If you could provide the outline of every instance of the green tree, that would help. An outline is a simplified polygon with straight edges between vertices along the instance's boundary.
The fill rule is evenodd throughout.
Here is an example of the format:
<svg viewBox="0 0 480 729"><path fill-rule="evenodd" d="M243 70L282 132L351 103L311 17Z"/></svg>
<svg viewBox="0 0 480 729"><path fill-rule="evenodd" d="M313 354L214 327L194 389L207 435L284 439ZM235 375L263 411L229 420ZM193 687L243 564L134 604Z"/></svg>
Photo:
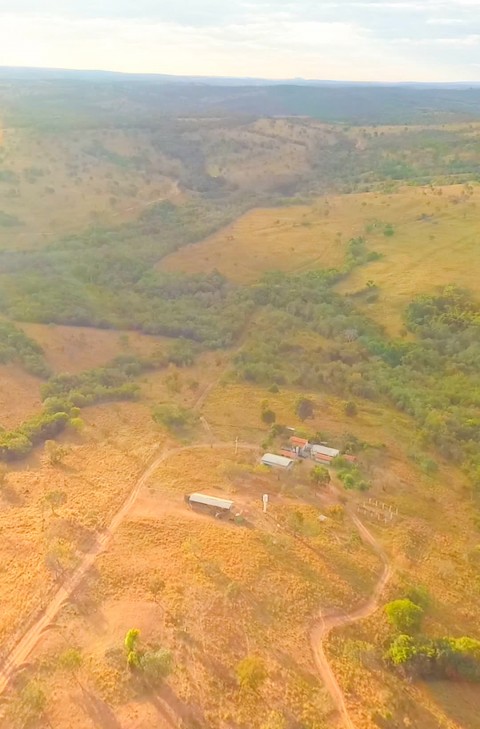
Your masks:
<svg viewBox="0 0 480 729"><path fill-rule="evenodd" d="M261 686L267 677L266 669L263 661L261 658L254 656L247 656L236 665L236 674L238 682L241 688L257 691Z"/></svg>
<svg viewBox="0 0 480 729"><path fill-rule="evenodd" d="M140 631L137 629L130 629L126 634L124 641L124 645L127 657L127 664L129 668L137 668L140 664L140 657L138 651L138 643L140 636Z"/></svg>
<svg viewBox="0 0 480 729"><path fill-rule="evenodd" d="M401 666L411 661L417 654L417 649L414 638L409 635L402 634L396 637L388 649L386 657L396 666Z"/></svg>
<svg viewBox="0 0 480 729"><path fill-rule="evenodd" d="M268 425L273 425L276 421L276 415L274 411L270 409L266 408L268 409L263 410L261 416L263 422Z"/></svg>
<svg viewBox="0 0 480 729"><path fill-rule="evenodd" d="M312 400L304 397L300 397L296 402L295 411L299 419L303 421L309 418L314 418L314 404Z"/></svg>
<svg viewBox="0 0 480 729"><path fill-rule="evenodd" d="M344 404L344 413L349 417L354 417L357 415L358 411L357 405L353 401L349 401Z"/></svg>
<svg viewBox="0 0 480 729"><path fill-rule="evenodd" d="M424 610L407 598L393 601L389 603L385 606L385 612L389 621L393 627L402 633L408 634L417 631L420 627Z"/></svg>
<svg viewBox="0 0 480 729"><path fill-rule="evenodd" d="M330 483L331 479L330 474L328 469L322 466L317 465L312 468L310 474L310 478L312 482L316 485L320 486L320 485L324 486Z"/></svg>

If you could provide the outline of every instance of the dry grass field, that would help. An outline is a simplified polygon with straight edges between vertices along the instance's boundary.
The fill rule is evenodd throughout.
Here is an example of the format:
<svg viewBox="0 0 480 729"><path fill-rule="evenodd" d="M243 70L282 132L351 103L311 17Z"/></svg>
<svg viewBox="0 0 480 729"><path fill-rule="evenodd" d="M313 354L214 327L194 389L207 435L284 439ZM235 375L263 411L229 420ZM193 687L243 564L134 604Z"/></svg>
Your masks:
<svg viewBox="0 0 480 729"><path fill-rule="evenodd" d="M405 307L417 294L431 292L437 287L452 283L478 293L477 272L480 268L480 250L477 239L480 187L474 186L466 190L464 186L452 186L429 188L404 188L390 195L372 194L365 198L366 204L362 218L365 225L376 219L394 226L394 236L386 237L381 230L364 232L369 248L382 254L382 258L354 271L338 288L343 293L351 293L363 289L369 279L379 286L379 301L366 310L392 333L397 336L401 328L401 315Z"/></svg>
<svg viewBox="0 0 480 729"><path fill-rule="evenodd" d="M48 721L61 728L67 715L70 727L109 726L108 717L114 715L117 727L223 727L263 726L271 715L301 718L307 727L337 726L330 700L317 680L309 645L309 624L319 605L340 607L355 604L367 593L379 568L378 560L354 534L346 516L325 506L330 518L325 524L318 521L319 507L304 505L274 478L251 472L254 455L235 455L233 449L212 449L208 447L172 456L152 477L129 520L122 526L108 552L96 564L97 569L60 616L56 627L44 637L29 673L36 675L48 694ZM149 692L126 673L122 647L126 631L133 627L140 629L144 645L162 645L173 652L175 665L171 678L156 690ZM185 489L201 487L219 494L221 488L242 505L250 526L232 525L190 512L182 501ZM236 664L250 654L262 659L268 675L259 692L241 690L235 681ZM84 655L77 686L59 664L59 655L69 646L77 646ZM311 534L302 543L275 523L288 523L289 516L300 509ZM272 495L270 517L262 515L260 494L267 488Z"/></svg>
<svg viewBox="0 0 480 729"><path fill-rule="evenodd" d="M54 372L75 374L93 368L103 366L119 355L127 353L142 356L150 356L153 352L165 350L171 340L160 337L146 336L136 332L55 325L48 325L22 322L17 324L26 334L40 345L45 353L45 359Z"/></svg>
<svg viewBox="0 0 480 729"><path fill-rule="evenodd" d="M20 369L16 365L11 364L7 365L0 365L0 426L6 429L14 427L24 420L38 412L41 408L40 387L40 380Z"/></svg>
<svg viewBox="0 0 480 729"><path fill-rule="evenodd" d="M16 219L17 223L5 225L0 218L0 248L10 250L43 246L59 235L76 232L93 224L121 222L135 218L148 203L161 199L181 200L175 168L144 139L128 133L109 129L92 131L84 130L73 133L49 134L23 129L5 129L0 144L0 157L3 169L0 178L1 202L0 211ZM148 172L129 162L140 155L146 155L154 163Z"/></svg>
<svg viewBox="0 0 480 729"><path fill-rule="evenodd" d="M349 206L349 201L344 198L342 204L336 197L340 206L331 218L329 212L330 200L321 200L314 207L306 206L255 210L246 214L229 226L202 242L185 247L162 260L159 265L161 270L191 273L217 270L236 283L250 283L259 279L265 272L270 270L299 271L316 267L325 268L339 266L343 263L348 238L357 234L357 225L361 231L361 219L357 223L353 218L351 229L345 230L344 212Z"/></svg>

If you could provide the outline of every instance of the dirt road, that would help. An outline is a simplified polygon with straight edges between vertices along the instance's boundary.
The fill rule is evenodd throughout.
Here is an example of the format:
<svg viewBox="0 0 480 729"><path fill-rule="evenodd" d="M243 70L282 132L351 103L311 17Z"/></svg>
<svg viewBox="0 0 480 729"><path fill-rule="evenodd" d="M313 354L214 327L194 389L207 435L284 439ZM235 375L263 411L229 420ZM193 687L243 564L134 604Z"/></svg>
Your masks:
<svg viewBox="0 0 480 729"><path fill-rule="evenodd" d="M68 580L59 587L48 605L40 615L38 619L25 633L8 655L0 666L0 695L4 692L18 669L25 663L44 632L54 621L62 606L72 595L92 566L97 558L107 547L115 533L132 508L141 490L158 467L169 458L182 452L205 448L205 444L197 444L167 450L160 454L146 469L136 483L125 502L113 518L108 528L99 535L93 547L83 558L80 564ZM232 448L232 444L223 442L211 443L209 447L220 448ZM257 446L246 444L239 444L238 448L242 450L256 450Z"/></svg>
<svg viewBox="0 0 480 729"><path fill-rule="evenodd" d="M321 615L319 620L311 632L310 640L317 669L322 681L329 692L333 702L343 722L345 729L355 729L355 725L349 714L344 694L337 680L325 654L324 647L325 640L331 631L335 628L348 625L368 617L378 609L380 598L392 574L392 569L387 556L373 535L358 518L355 514L350 515L363 541L373 547L383 562L383 571L369 600L357 609L349 613L337 613L328 615Z"/></svg>

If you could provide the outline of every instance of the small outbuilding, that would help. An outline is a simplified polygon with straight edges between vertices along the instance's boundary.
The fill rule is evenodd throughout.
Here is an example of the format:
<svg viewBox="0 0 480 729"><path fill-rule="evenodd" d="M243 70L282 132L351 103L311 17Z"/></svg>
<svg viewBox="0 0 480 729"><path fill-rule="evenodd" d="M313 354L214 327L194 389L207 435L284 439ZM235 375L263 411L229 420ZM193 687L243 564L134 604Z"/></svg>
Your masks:
<svg viewBox="0 0 480 729"><path fill-rule="evenodd" d="M269 467L281 469L286 470L290 470L294 463L294 459L283 456L269 453L265 453L261 460L261 463Z"/></svg>
<svg viewBox="0 0 480 729"><path fill-rule="evenodd" d="M194 493L185 496L185 500L190 506L193 509L206 512L216 517L228 517L233 515L234 502L230 500L202 494L200 493Z"/></svg>

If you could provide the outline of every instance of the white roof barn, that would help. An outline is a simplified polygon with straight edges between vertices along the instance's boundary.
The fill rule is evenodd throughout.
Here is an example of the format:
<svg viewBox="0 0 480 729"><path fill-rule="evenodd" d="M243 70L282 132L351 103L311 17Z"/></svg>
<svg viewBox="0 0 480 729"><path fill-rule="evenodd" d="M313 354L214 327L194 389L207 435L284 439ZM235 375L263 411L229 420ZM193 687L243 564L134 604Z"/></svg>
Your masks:
<svg viewBox="0 0 480 729"><path fill-rule="evenodd" d="M232 509L234 502L230 500L202 494L200 493L192 493L188 498L189 502L195 504L216 508L227 511Z"/></svg>
<svg viewBox="0 0 480 729"><path fill-rule="evenodd" d="M270 467L283 469L288 470L292 467L294 463L293 459L278 455L269 453L265 453L261 460L262 464Z"/></svg>
<svg viewBox="0 0 480 729"><path fill-rule="evenodd" d="M339 450L320 445L313 445L311 448L311 452L313 456L317 455L321 455L333 458L337 457L340 453Z"/></svg>

